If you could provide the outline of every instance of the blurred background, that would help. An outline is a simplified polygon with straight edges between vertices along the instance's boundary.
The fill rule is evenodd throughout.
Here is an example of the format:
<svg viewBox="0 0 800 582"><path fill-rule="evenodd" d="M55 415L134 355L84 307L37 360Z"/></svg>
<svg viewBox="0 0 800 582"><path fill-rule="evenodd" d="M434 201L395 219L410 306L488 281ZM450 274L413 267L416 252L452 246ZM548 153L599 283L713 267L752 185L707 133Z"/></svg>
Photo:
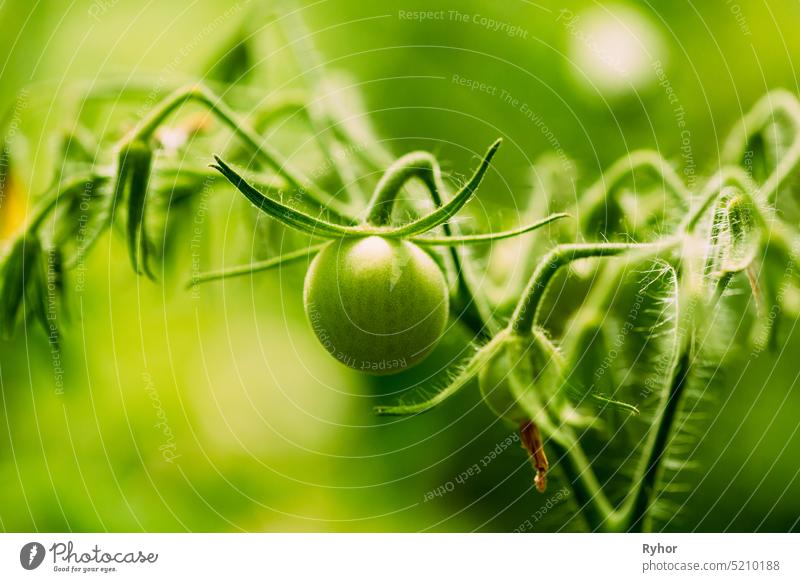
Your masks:
<svg viewBox="0 0 800 582"><path fill-rule="evenodd" d="M253 227L230 194L219 194L195 209L169 267L155 283L132 274L121 236L105 236L69 285L72 292L62 345L57 355L39 328L20 329L14 338L0 343L0 529L7 531L550 531L581 529L570 500L559 497L557 481L543 497L533 489L529 459L518 443L504 444L514 430L491 416L472 388L424 417L386 420L372 416L372 405L437 372L464 349L466 335L454 325L432 359L404 378L374 379L347 370L325 354L306 323L301 298L303 267L205 287L195 294L183 288L198 247L205 267L245 262L254 252ZM483 222L516 217L537 185L534 162L551 155L584 187L617 158L637 148L654 148L674 162L690 185L714 170L725 134L762 94L779 86L798 94L800 4L794 1L571 2L567 10L552 1L460 2L323 0L297 5L311 38L280 19L293 8L285 2L153 2L10 0L0 4L0 103L4 112L4 141L13 143L13 188L7 185L0 209L0 237L9 238L24 218L27 207L54 175L54 134L73 127L85 89L109 84L105 99L120 109L118 123L95 117L94 123L116 138L172 88L196 79L215 83L240 74L250 87L240 102L255 103L303 86L309 76L337 80L360 98L383 148L397 156L418 147L436 151L449 171L468 173L479 153L499 135L506 139L474 209ZM785 531L799 528L800 506L797 363L800 335L794 333L778 355L765 352L729 370L731 381L694 456L701 468L685 494L680 516L667 529L710 531ZM301 77L292 62L311 40L318 51ZM292 159L304 156L296 139L276 135L274 142ZM142 88L125 102L114 93L114 85ZM248 54L231 61L231 48L246 37ZM191 157L205 163L213 152L194 147Z"/></svg>

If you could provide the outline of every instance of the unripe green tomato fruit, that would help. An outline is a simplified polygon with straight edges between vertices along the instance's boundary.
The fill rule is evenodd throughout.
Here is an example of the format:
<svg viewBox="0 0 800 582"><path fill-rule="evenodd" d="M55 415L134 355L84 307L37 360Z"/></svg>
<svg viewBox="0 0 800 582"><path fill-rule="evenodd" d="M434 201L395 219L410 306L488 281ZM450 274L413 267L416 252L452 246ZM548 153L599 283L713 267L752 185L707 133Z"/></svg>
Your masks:
<svg viewBox="0 0 800 582"><path fill-rule="evenodd" d="M562 363L548 339L540 334L529 336L512 334L508 337L498 351L480 371L478 377L480 389L486 404L499 416L516 423L533 419L558 391L562 378Z"/></svg>
<svg viewBox="0 0 800 582"><path fill-rule="evenodd" d="M418 363L428 355L443 333L449 315L449 295L445 278L434 260L418 246L407 241L370 236L362 238L347 238L331 242L321 250L311 263L305 279L304 292L305 310L314 331L322 345L343 364L360 371L379 375L399 372Z"/></svg>

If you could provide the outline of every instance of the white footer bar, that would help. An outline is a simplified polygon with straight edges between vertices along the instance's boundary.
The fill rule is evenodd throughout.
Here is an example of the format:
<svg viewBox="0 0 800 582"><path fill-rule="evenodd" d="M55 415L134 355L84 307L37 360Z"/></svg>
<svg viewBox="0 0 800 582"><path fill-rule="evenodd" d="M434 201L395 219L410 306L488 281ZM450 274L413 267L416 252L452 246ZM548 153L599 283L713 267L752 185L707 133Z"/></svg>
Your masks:
<svg viewBox="0 0 800 582"><path fill-rule="evenodd" d="M457 580L702 580L793 580L800 580L800 536L793 534L6 534L0 535L0 581L65 579L84 580L178 580L178 576L198 576L200 580L215 579L237 580L411 582Z"/></svg>

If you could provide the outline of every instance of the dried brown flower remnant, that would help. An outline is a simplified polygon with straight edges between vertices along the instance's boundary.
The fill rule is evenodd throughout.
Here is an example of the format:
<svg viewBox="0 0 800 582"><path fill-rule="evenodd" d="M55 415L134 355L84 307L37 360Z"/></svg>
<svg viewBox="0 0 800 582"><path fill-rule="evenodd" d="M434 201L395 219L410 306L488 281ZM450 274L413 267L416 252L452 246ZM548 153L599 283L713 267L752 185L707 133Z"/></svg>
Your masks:
<svg viewBox="0 0 800 582"><path fill-rule="evenodd" d="M538 426L532 421L526 421L521 424L520 430L520 434L522 446L526 449L531 458L531 462L536 472L534 479L534 483L538 491L543 493L546 489L547 483L547 473L549 465L543 446L541 435Z"/></svg>

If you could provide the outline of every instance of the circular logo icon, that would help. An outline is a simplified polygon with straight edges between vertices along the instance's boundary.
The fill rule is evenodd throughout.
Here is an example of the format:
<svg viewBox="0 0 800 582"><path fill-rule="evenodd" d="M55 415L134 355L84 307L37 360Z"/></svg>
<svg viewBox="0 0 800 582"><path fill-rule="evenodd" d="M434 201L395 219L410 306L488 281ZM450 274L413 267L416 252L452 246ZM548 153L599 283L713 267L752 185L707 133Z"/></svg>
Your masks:
<svg viewBox="0 0 800 582"><path fill-rule="evenodd" d="M44 559L46 554L44 546L37 542L30 542L23 546L20 552L20 562L23 568L27 570L33 570L40 566Z"/></svg>

